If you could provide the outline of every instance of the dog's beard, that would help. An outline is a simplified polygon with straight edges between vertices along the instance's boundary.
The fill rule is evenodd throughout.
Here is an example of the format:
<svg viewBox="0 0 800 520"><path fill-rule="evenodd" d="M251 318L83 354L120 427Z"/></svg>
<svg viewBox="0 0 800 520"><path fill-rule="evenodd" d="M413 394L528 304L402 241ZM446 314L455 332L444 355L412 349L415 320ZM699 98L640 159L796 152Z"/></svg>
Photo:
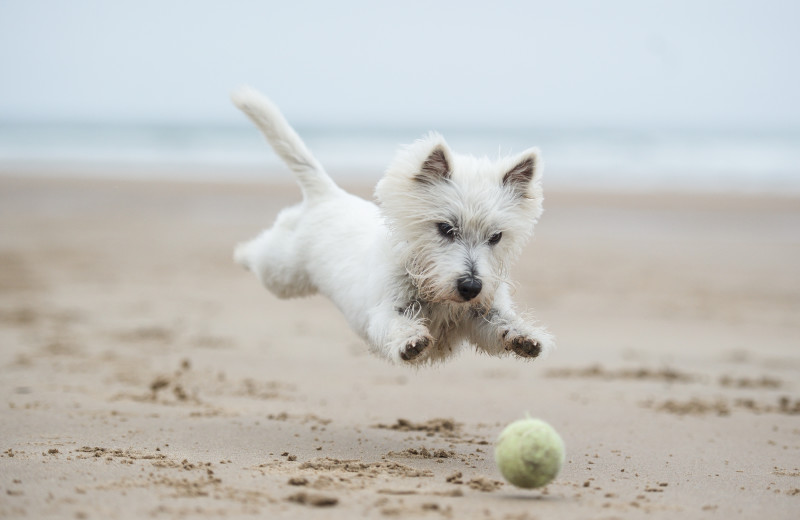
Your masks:
<svg viewBox="0 0 800 520"><path fill-rule="evenodd" d="M431 303L446 303L469 306L478 309L482 308L488 311L492 305L492 298L498 286L506 281L506 269L502 266L496 266L499 272L495 274L496 269L487 267L479 268L481 273L480 278L483 288L478 296L466 301L459 293L457 286L457 279L468 273L456 272L449 274L443 274L442 266L446 264L446 260L424 252L408 256L405 262L405 271L416 293L416 299Z"/></svg>

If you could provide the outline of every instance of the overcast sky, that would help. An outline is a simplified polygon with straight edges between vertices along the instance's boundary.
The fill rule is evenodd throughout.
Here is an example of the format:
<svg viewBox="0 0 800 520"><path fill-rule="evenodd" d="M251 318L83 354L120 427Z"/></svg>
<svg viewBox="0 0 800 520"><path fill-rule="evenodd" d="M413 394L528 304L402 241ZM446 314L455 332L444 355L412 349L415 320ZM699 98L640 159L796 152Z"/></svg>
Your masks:
<svg viewBox="0 0 800 520"><path fill-rule="evenodd" d="M480 124L557 125L800 126L800 1L654 1L638 0L475 2L465 0L446 2L406 0L391 3L353 0L322 1L100 0L0 0L0 119L135 120L177 122L241 122L227 96L234 86L248 82L272 96L293 121L303 124Z"/></svg>

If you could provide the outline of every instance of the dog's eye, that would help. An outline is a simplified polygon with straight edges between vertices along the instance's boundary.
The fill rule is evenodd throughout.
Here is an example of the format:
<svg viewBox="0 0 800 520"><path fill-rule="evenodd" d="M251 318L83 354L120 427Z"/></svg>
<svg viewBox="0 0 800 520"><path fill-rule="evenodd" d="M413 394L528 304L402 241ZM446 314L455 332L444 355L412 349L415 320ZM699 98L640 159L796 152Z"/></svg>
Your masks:
<svg viewBox="0 0 800 520"><path fill-rule="evenodd" d="M494 245L498 243L501 240L502 236L502 232L497 232L489 237L488 242L489 245Z"/></svg>
<svg viewBox="0 0 800 520"><path fill-rule="evenodd" d="M456 234L456 229L449 224L444 222L439 222L441 223L437 223L437 228L439 232L442 236L451 240L455 238Z"/></svg>

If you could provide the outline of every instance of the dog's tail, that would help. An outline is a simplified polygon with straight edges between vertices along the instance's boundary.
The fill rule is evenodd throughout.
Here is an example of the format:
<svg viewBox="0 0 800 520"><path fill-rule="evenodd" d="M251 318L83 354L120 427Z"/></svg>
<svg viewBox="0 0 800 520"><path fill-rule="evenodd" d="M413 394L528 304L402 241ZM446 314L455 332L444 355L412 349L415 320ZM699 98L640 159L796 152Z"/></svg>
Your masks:
<svg viewBox="0 0 800 520"><path fill-rule="evenodd" d="M261 131L274 150L283 160L295 174L306 199L311 199L339 188L327 174L319 162L315 159L298 135L288 123L279 110L270 100L251 87L243 86L232 93L232 102L249 117Z"/></svg>

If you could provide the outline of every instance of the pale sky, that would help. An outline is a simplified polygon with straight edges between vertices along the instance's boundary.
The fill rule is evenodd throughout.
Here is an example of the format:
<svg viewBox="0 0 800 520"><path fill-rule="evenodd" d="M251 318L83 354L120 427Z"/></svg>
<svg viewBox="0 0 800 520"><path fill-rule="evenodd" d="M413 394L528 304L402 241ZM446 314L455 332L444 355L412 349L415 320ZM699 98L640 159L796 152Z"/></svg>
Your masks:
<svg viewBox="0 0 800 520"><path fill-rule="evenodd" d="M227 99L230 89L248 82L271 96L296 123L326 125L381 124L557 125L776 126L800 127L800 1L687 1L605 0L589 1L449 2L421 1L383 2L352 0L327 1L95 0L0 0L0 120L36 119L160 121L178 123L242 121Z"/></svg>

